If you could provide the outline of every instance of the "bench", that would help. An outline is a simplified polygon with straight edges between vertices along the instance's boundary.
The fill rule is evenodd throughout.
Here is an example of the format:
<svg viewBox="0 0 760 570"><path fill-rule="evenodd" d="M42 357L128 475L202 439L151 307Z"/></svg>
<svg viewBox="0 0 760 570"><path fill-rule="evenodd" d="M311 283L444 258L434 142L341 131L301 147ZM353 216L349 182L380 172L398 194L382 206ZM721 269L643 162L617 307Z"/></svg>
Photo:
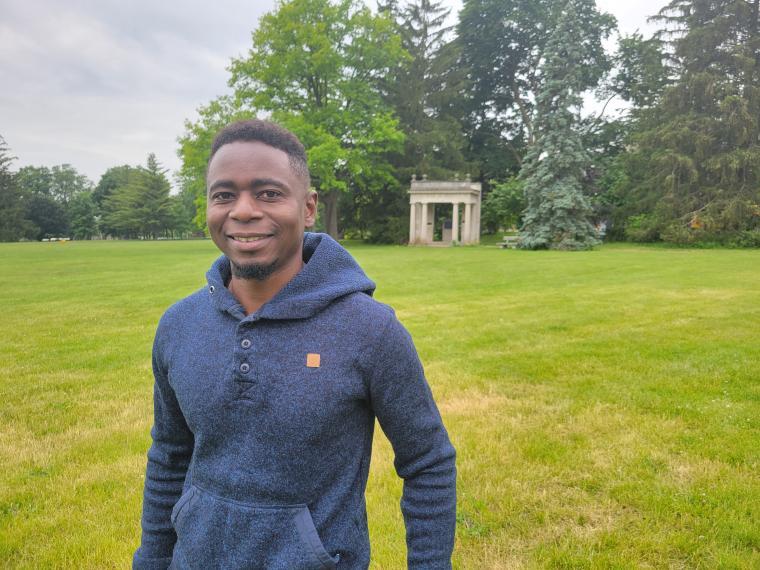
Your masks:
<svg viewBox="0 0 760 570"><path fill-rule="evenodd" d="M512 249L516 248L519 244L520 240L519 236L515 235L505 236L504 235L502 243L499 245L503 249L508 248Z"/></svg>

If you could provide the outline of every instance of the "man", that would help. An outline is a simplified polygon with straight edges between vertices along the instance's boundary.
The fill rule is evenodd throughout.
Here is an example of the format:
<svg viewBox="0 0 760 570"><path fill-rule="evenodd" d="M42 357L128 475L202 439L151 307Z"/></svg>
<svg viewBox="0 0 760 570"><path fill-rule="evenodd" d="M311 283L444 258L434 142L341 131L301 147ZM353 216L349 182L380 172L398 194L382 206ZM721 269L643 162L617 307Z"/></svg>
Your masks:
<svg viewBox="0 0 760 570"><path fill-rule="evenodd" d="M311 190L304 148L293 134L272 123L255 120L229 124L215 137L207 170L207 224L213 241L223 254L207 273L208 286L172 306L159 321L153 352L155 418L145 480L141 545L134 557L134 569L366 569L370 556L364 495L368 474L375 416L394 447L396 472L405 480L401 505L407 532L408 568L450 568L455 526L455 454L436 408L411 340L390 308L371 299L374 285L340 244L323 234L304 234L304 228L314 225L318 196Z"/></svg>

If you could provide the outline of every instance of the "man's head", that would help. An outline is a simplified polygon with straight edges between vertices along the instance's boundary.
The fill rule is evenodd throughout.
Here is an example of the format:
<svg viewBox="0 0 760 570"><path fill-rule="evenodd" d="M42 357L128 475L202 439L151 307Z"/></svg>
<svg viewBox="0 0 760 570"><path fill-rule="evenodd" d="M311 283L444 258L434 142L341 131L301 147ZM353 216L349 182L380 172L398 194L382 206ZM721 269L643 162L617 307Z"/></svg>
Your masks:
<svg viewBox="0 0 760 570"><path fill-rule="evenodd" d="M309 188L309 176L304 147L292 133L274 123L258 120L235 122L221 130L214 139L207 168L207 221L210 234L217 247L230 259L233 273L236 277L262 280L279 271L296 274L302 264L302 245L304 228L313 225L316 212L317 196Z"/></svg>

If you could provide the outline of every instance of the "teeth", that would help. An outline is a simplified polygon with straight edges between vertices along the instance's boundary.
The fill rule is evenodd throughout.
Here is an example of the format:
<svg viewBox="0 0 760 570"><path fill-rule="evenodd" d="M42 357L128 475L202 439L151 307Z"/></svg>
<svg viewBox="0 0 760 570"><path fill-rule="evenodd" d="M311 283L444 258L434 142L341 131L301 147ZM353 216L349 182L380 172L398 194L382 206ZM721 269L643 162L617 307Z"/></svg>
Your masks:
<svg viewBox="0 0 760 570"><path fill-rule="evenodd" d="M264 238L268 236L249 237L245 237L233 236L234 241L245 242L253 242L258 241L262 239L266 239Z"/></svg>

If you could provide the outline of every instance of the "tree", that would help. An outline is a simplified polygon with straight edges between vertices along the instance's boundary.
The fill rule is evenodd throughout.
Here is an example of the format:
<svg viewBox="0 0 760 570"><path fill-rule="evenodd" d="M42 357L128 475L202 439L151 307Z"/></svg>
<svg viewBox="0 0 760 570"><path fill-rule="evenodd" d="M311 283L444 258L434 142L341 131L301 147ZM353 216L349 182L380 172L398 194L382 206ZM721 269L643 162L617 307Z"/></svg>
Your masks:
<svg viewBox="0 0 760 570"><path fill-rule="evenodd" d="M131 176L138 172L138 168L127 165L122 165L109 168L101 177L98 183L92 193L92 199L99 208L116 188L124 187L129 184Z"/></svg>
<svg viewBox="0 0 760 570"><path fill-rule="evenodd" d="M297 134L309 150L308 155L313 184L324 206L326 231L335 237L338 233L338 200L340 192L380 188L394 181L388 155L400 149L404 138L392 110L384 100L383 80L405 55L388 17L376 15L356 0L290 0L279 4L277 10L263 17L253 35L253 46L247 56L232 60L230 85L236 92L232 114L249 114L266 113Z"/></svg>
<svg viewBox="0 0 760 570"><path fill-rule="evenodd" d="M455 104L454 100L461 96L462 78L457 75L458 63L457 45L446 40L450 29L444 25L450 11L442 3L429 0L411 0L402 8L389 9L389 15L396 20L403 47L410 55L409 59L403 60L388 82L389 101L394 108L406 137L401 161L396 162L402 178L407 182L413 173L420 175L425 174L433 178L447 178L456 172L461 172L467 167L461 152L465 145L461 126L451 109Z"/></svg>
<svg viewBox="0 0 760 570"><path fill-rule="evenodd" d="M90 239L97 234L97 224L96 217L97 207L91 192L81 192L74 196L69 205L69 217L72 236L76 239Z"/></svg>
<svg viewBox="0 0 760 570"><path fill-rule="evenodd" d="M68 164L54 166L50 169L51 183L49 194L59 202L66 206L74 196L82 192L90 191L92 188L92 184L85 175L80 174L75 168Z"/></svg>
<svg viewBox="0 0 760 570"><path fill-rule="evenodd" d="M239 102L228 96L222 96L199 108L198 112L199 116L196 122L185 120L185 132L178 140L180 146L178 154L182 161L180 171L177 178L181 188L194 196L194 206L195 214L192 222L198 229L206 230L206 184L205 177L207 164L213 139L216 133L232 121L251 118L252 112L241 108Z"/></svg>
<svg viewBox="0 0 760 570"><path fill-rule="evenodd" d="M541 69L542 89L536 100L537 117L533 131L536 140L529 148L520 175L524 182L527 205L523 215L523 224L521 228L521 247L532 249L544 248L561 249L587 249L598 243L595 230L590 221L591 209L582 187L590 161L577 128L582 101L581 94L589 85L589 78L597 75L585 69L588 62L586 51L589 34L586 28L594 19L591 15L597 11L593 0L567 0L559 16L558 24L547 44Z"/></svg>
<svg viewBox="0 0 760 570"><path fill-rule="evenodd" d="M39 240L45 238L69 236L69 222L66 207L50 195L39 193L34 193L24 197L24 202L26 214L26 218L33 224L33 230L30 237Z"/></svg>
<svg viewBox="0 0 760 570"><path fill-rule="evenodd" d="M10 169L10 165L15 158L11 155L5 139L0 135L0 241L16 241L26 236L31 229L29 221L25 217L25 211L15 174Z"/></svg>
<svg viewBox="0 0 760 570"><path fill-rule="evenodd" d="M17 182L22 192L26 197L35 194L51 196L52 194L51 190L53 186L53 177L50 168L43 166L40 167L32 166L21 167L16 175Z"/></svg>
<svg viewBox="0 0 760 570"><path fill-rule="evenodd" d="M145 167L139 167L127 177L127 184L113 190L103 203L103 223L115 235L127 238L141 237L154 239L172 231L175 219L170 194L170 184L166 176L166 172L159 164L154 154L150 153Z"/></svg>
<svg viewBox="0 0 760 570"><path fill-rule="evenodd" d="M680 243L707 241L738 243L760 243L760 128L760 0L672 0L654 19L664 25L659 36L667 39L665 52L670 74L676 78L651 107L639 111L636 131L631 138L632 151L626 156L625 177L621 182L621 193L626 194L627 234L633 239L662 240Z"/></svg>
<svg viewBox="0 0 760 570"><path fill-rule="evenodd" d="M553 35L565 7L565 0L465 0L458 25L458 41L461 45L462 65L466 68L471 86L468 96L464 122L469 142L470 157L480 162L481 180L502 179L510 173L517 173L521 167L527 148L537 140L538 95L544 89L543 64L547 58L547 43ZM616 27L614 18L595 9L585 9L580 13L575 37L579 88L582 92L595 87L611 66L601 41Z"/></svg>
<svg viewBox="0 0 760 570"><path fill-rule="evenodd" d="M485 232L492 234L503 228L507 229L518 225L522 213L526 206L522 181L514 177L504 182L493 182L490 191L483 202L481 224Z"/></svg>

